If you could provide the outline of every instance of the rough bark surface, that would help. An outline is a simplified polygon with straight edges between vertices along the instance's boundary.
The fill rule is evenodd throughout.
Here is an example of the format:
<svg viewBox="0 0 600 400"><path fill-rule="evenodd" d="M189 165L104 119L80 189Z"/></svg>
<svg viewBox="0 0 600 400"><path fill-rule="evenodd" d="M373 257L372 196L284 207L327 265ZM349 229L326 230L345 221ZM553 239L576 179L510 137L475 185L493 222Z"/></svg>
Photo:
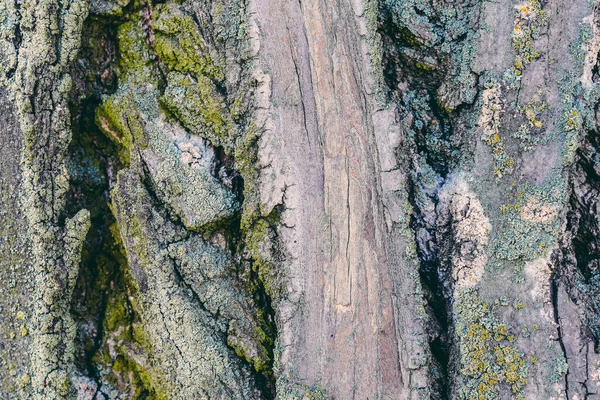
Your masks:
<svg viewBox="0 0 600 400"><path fill-rule="evenodd" d="M453 0L0 0L0 277L5 284L0 300L0 396L9 399L592 399L600 395L600 144L597 113L600 102L600 5L594 0Z"/></svg>

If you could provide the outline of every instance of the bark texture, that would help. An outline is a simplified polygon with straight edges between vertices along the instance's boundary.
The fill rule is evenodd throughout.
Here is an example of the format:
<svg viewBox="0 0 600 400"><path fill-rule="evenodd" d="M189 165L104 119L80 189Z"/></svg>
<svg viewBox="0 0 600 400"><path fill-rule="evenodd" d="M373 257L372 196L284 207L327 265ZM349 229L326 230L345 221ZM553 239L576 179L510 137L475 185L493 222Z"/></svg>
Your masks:
<svg viewBox="0 0 600 400"><path fill-rule="evenodd" d="M590 399L600 396L600 146L597 111L600 103L600 5L594 0L444 0L0 0L0 274L5 288L0 298L0 394L2 398L49 399Z"/></svg>

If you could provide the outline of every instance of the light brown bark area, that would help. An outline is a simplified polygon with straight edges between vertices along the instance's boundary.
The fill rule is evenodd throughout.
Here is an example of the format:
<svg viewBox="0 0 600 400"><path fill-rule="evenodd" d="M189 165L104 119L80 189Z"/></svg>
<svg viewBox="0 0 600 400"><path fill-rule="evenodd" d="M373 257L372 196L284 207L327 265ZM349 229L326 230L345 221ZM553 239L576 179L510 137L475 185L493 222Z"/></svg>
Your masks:
<svg viewBox="0 0 600 400"><path fill-rule="evenodd" d="M265 201L267 208L283 200L286 207L282 217L281 235L288 253L285 269L290 299L281 309L279 336L283 350L281 361L284 376L309 386L321 385L332 398L408 398L412 390L427 385L427 374L414 364L416 358L427 353L414 339L424 329L416 313L419 299L411 296L417 285L403 254L406 241L393 223L397 218L399 195L392 192L401 189L403 174L383 171L397 168L395 161L389 161L399 130L393 112L381 109L374 96L363 6L360 2L336 1L269 2L257 1L255 17L261 29L260 66L270 73L272 81L272 124L262 136L261 159L264 166L261 192L269 194Z"/></svg>

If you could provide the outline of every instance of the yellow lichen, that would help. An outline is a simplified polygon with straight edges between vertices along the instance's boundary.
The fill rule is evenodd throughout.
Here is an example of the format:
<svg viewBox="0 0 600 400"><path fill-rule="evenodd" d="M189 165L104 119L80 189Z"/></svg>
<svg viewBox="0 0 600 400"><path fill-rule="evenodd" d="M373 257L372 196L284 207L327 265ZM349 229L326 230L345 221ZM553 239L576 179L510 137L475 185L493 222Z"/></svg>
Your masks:
<svg viewBox="0 0 600 400"><path fill-rule="evenodd" d="M541 119L541 115L547 108L547 104L542 99L542 92L538 91L531 100L521 108L521 112L525 115L527 122L521 125L516 133L514 133L510 136L520 140L522 149L526 151L531 151L536 144L540 142L539 132L543 129L544 125L543 121Z"/></svg>
<svg viewBox="0 0 600 400"><path fill-rule="evenodd" d="M460 373L467 381L459 388L460 398L472 398L488 400L500 398L502 384L508 385L512 394L522 397L522 390L528 382L528 369L530 364L519 349L510 343L515 340L514 336L509 334L510 330L509 326L499 321L491 309L480 298L475 290L468 290L461 293L458 298L457 309L459 317L457 327L457 331L460 341Z"/></svg>
<svg viewBox="0 0 600 400"><path fill-rule="evenodd" d="M539 0L527 0L527 1L515 7L516 11L512 37L512 47L517 53L514 62L514 72L517 76L521 75L523 69L534 60L539 58L540 54L535 50L534 43L538 36L541 27L547 24L547 14L542 10L542 6Z"/></svg>
<svg viewBox="0 0 600 400"><path fill-rule="evenodd" d="M27 374L23 374L19 379L18 384L19 388L23 389L25 387L31 383L31 377Z"/></svg>

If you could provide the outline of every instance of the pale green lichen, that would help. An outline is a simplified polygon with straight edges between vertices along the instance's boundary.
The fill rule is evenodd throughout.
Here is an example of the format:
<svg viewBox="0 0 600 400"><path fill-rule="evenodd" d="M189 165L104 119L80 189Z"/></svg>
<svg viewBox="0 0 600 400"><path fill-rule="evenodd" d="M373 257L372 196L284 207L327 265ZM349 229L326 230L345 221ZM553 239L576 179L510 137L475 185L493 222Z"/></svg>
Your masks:
<svg viewBox="0 0 600 400"><path fill-rule="evenodd" d="M177 259L185 255L195 263L189 267L202 266L202 261L197 258L185 242L185 230L168 221L152 205L148 194L134 171L121 171L113 194L115 201L115 208L130 266L139 288L143 312L141 316L152 343L161 343L160 348L154 348L155 367L152 374L168 396L205 397L221 396L234 393L241 398L254 398L258 397L247 369L241 365L223 341L220 333L226 330L226 319L210 313L210 307L222 313L222 293L212 292L209 280L199 288L192 284L193 280L182 287L176 277L188 270L179 269ZM162 246L168 243L182 242L180 246L174 246L172 256L161 250ZM210 253L202 252L202 257L211 257ZM187 365L184 369L176 365ZM203 308L202 298L206 301ZM210 269L203 272L210 274Z"/></svg>
<svg viewBox="0 0 600 400"><path fill-rule="evenodd" d="M9 74L10 71L14 71L17 65L18 51L13 40L15 34L19 23L19 14L17 10L17 4L12 1L2 1L0 4L0 61L2 68L0 68L0 86L5 86L10 83Z"/></svg>
<svg viewBox="0 0 600 400"><path fill-rule="evenodd" d="M560 221L558 216L566 195L566 189L564 181L558 177L553 179L549 178L546 184L538 186L524 184L516 187L513 202L503 204L499 208L490 242L490 249L493 256L498 260L521 262L537 259L546 253L556 241L560 230Z"/></svg>
<svg viewBox="0 0 600 400"><path fill-rule="evenodd" d="M567 361L564 357L557 357L553 359L551 367L546 378L549 382L553 383L557 383L563 381L565 376L568 372L569 368L569 365Z"/></svg>
<svg viewBox="0 0 600 400"><path fill-rule="evenodd" d="M378 10L379 2L375 0L366 0L364 7L364 16L367 29L367 41L369 45L369 59L371 63L372 71L374 79L374 89L377 100L382 105L386 103L386 99L385 78L383 73L384 67L384 59L382 39L380 34L378 32L378 25L379 21Z"/></svg>
<svg viewBox="0 0 600 400"><path fill-rule="evenodd" d="M584 87L579 80L579 77L574 72L567 72L558 79L558 84L560 96L560 106L557 111L554 123L555 127L555 136L562 142L561 153L564 166L569 165L575 160L575 153L579 145L580 140L586 130L594 130L596 125L593 105L597 104L600 98L600 88L596 85L589 87Z"/></svg>
<svg viewBox="0 0 600 400"><path fill-rule="evenodd" d="M234 263L225 252L209 245L197 236L184 242L179 242L169 246L170 257L175 261L179 272L201 302L206 310L214 315L218 315L229 320L227 331L228 335L227 339L228 345L234 349L239 356L243 357L254 366L255 370L269 372L271 361L269 351L273 346L273 342L271 329L264 319L259 309L255 307L253 300L240 284L234 278L237 272Z"/></svg>
<svg viewBox="0 0 600 400"><path fill-rule="evenodd" d="M295 382L289 377L281 376L277 382L277 387L278 399L285 400L323 400L327 399L327 391L318 384L312 387L301 383Z"/></svg>
<svg viewBox="0 0 600 400"><path fill-rule="evenodd" d="M475 27L483 3L474 1L467 1L458 6L420 0L386 0L381 3L380 17L386 19L385 30L401 45L396 49L402 56L403 63L408 65L415 70L423 69L428 70L444 71L445 75L441 81L436 94L437 103L448 113L465 103L471 104L475 99L477 92L476 86L477 80L471 69L477 54L479 35ZM376 55L378 50L377 40L372 46ZM394 31L389 33L391 27Z"/></svg>
<svg viewBox="0 0 600 400"><path fill-rule="evenodd" d="M540 117L543 112L547 110L548 106L541 98L542 94L541 89L529 102L522 106L520 111L524 114L527 122L519 127L518 131L513 133L511 136L519 140L522 148L525 151L532 151L536 145L543 143L544 139L540 134L543 130L544 125Z"/></svg>
<svg viewBox="0 0 600 400"><path fill-rule="evenodd" d="M12 47L5 41L16 34L17 22L15 18L6 18L7 8L2 7L0 17L2 50L8 57L6 66L15 72L12 79L3 74L1 83L11 90L18 113L21 130L25 138L22 158L23 180L23 202L29 228L28 232L32 245L34 290L32 294L33 310L31 325L21 327L21 336L32 333L31 370L32 394L34 398L52 398L73 395L71 381L74 370L74 352L75 326L70 311L70 303L77 276L83 243L90 225L90 213L86 210L81 210L61 225L60 220L65 210L69 181L65 160L71 137L69 103L72 81L69 72L80 45L82 26L89 10L85 1L74 1L59 5L57 1L33 1L22 4L19 11L22 40L19 47ZM54 27L60 40L48 33ZM54 25L59 18L61 22L61 29Z"/></svg>

